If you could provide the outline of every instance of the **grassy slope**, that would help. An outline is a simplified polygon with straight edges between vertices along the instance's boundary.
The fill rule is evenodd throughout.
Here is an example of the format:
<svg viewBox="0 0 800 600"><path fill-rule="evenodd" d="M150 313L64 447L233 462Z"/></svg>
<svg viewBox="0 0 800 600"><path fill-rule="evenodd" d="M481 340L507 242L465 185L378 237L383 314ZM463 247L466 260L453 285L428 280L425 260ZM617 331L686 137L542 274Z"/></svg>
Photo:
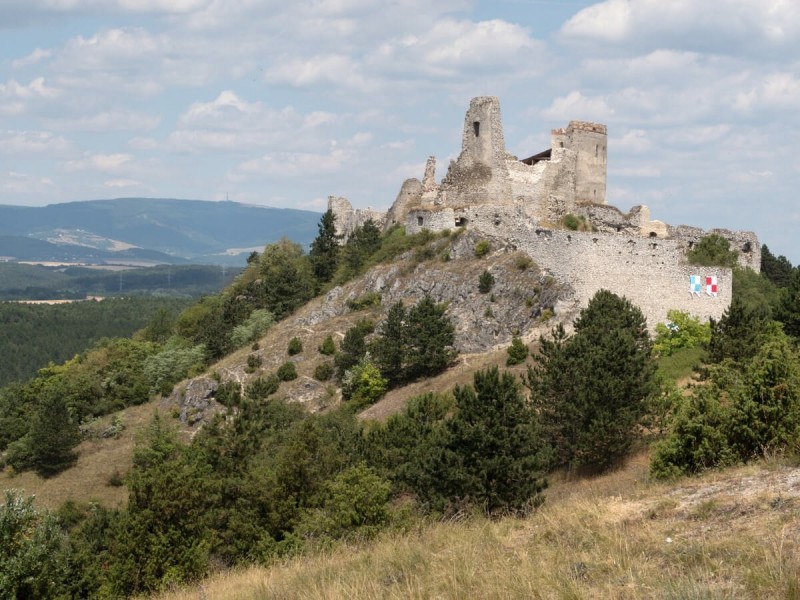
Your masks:
<svg viewBox="0 0 800 600"><path fill-rule="evenodd" d="M669 484L648 481L646 454L640 454L621 470L595 479L555 482L549 491L545 505L528 519L508 518L492 522L478 517L462 522L432 523L407 532L388 534L368 546L342 546L324 554L297 558L275 566L222 573L188 589L160 596L160 600L193 600L199 597L220 600L268 599L471 598L800 598L800 470L777 461L727 470Z"/></svg>

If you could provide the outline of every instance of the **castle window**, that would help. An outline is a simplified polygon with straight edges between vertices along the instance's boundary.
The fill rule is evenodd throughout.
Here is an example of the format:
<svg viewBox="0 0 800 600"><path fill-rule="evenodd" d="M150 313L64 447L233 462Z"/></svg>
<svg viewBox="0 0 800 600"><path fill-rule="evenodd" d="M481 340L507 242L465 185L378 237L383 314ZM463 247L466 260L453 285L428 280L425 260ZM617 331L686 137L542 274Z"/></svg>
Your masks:
<svg viewBox="0 0 800 600"><path fill-rule="evenodd" d="M655 238L657 237L657 233L655 231L651 231L649 234L650 239L651 238Z"/></svg>
<svg viewBox="0 0 800 600"><path fill-rule="evenodd" d="M473 123L473 128L475 137L479 137L480 133L480 122L476 121L474 122Z"/></svg>
<svg viewBox="0 0 800 600"><path fill-rule="evenodd" d="M424 220L422 216L418 216L417 218L418 226L423 226Z"/></svg>
<svg viewBox="0 0 800 600"><path fill-rule="evenodd" d="M748 253L752 252L752 247L750 242L747 242L743 245L742 250L743 252Z"/></svg>
<svg viewBox="0 0 800 600"><path fill-rule="evenodd" d="M468 224L468 220L467 218L462 216L463 217L456 217L455 220L455 226L458 227L464 227Z"/></svg>

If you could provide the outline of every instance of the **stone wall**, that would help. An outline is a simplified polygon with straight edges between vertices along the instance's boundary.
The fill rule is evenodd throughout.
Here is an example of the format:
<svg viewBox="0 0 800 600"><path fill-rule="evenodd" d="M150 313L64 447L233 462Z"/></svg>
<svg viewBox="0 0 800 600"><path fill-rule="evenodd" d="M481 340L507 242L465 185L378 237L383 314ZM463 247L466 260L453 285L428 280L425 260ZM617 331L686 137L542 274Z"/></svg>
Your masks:
<svg viewBox="0 0 800 600"><path fill-rule="evenodd" d="M368 220L373 220L378 228L383 228L386 222L387 214L383 212L370 209L354 209L350 202L346 198L342 197L329 196L328 201L328 207L333 213L335 220L336 234L341 236L343 243L356 228L361 226Z"/></svg>

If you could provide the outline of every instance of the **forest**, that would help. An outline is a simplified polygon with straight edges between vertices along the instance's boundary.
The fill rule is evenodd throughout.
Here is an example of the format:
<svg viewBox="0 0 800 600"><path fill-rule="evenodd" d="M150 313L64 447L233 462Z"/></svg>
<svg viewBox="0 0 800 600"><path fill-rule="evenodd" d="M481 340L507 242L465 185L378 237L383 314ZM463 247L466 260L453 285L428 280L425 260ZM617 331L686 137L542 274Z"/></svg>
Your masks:
<svg viewBox="0 0 800 600"><path fill-rule="evenodd" d="M77 266L69 267L47 267L36 265L0 262L0 300L20 301L25 300L80 299L92 296L147 294L182 297L195 297L205 294L215 293L234 279L242 270L237 267L223 267L208 265L168 265L120 270L103 270Z"/></svg>
<svg viewBox="0 0 800 600"><path fill-rule="evenodd" d="M768 449L796 451L800 437L800 269L762 247L762 273L734 269L734 301L719 321L704 324L678 312L650 338L642 312L623 297L599 291L581 312L570 335L559 325L530 349L516 339L508 349L508 364L525 364L522 378L494 366L477 371L471 381L443 392L420 394L384 423L358 420L356 414L394 387L440 373L456 358L447 308L426 296L411 306L393 305L379 323L363 318L336 343L331 336L318 348L303 348L299 341L287 340L286 356L307 353L330 357L319 377L342 388L344 403L314 415L280 396L281 383L296 377L292 361L245 387L221 383L215 398L228 409L185 444L166 415L154 415L135 449L132 469L123 477L130 496L125 509L67 503L54 513L35 510L29 498L8 490L0 515L0 590L10 590L5 597L112 598L147 593L203 577L212 570L272 561L350 541L367 540L388 529L410 529L422 518L442 519L479 512L493 516L531 513L546 500L547 474L563 470L583 477L612 468L639 444L652 444L652 477L668 478L753 459ZM369 221L341 245L330 212L323 215L309 253L287 240L268 245L230 286L183 310L174 320L162 311L130 339L106 339L67 362L40 370L33 379L0 389L0 451L7 470L34 470L49 477L73 464L83 421L163 394L185 376L198 373L233 350L254 345L267 330L311 298L366 271L371 265L409 255L416 261L447 260L439 245L458 233L405 235L401 228L383 234ZM690 260L727 264L732 252L713 237L696 245ZM674 381L689 372L703 382L685 394Z"/></svg>

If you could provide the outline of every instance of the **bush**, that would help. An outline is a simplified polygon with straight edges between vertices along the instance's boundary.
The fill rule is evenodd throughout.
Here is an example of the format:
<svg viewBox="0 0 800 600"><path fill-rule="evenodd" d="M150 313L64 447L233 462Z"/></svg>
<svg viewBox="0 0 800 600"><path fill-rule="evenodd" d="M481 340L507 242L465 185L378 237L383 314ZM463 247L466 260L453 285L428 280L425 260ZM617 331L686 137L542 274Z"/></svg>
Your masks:
<svg viewBox="0 0 800 600"><path fill-rule="evenodd" d="M483 258L489 253L491 249L491 243L487 240L481 240L477 242L474 248L474 253L475 257L479 258Z"/></svg>
<svg viewBox="0 0 800 600"><path fill-rule="evenodd" d="M479 277L479 281L478 286L479 292L484 294L490 292L495 282L495 278L488 270L484 270Z"/></svg>
<svg viewBox="0 0 800 600"><path fill-rule="evenodd" d="M506 361L506 365L509 366L517 365L525 362L529 354L528 346L519 338L515 336L512 338L512 342L509 348L507 348L508 357Z"/></svg>
<svg viewBox="0 0 800 600"><path fill-rule="evenodd" d="M663 356L669 356L680 349L687 348L704 347L708 345L711 339L711 325L707 323L700 323L699 319L683 311L669 310L667 314L668 322L656 324L656 336L653 347L654 351Z"/></svg>
<svg viewBox="0 0 800 600"><path fill-rule="evenodd" d="M257 400L264 399L278 391L280 380L278 375L274 374L271 374L265 378L257 378L250 382L245 389L245 395L251 400Z"/></svg>
<svg viewBox="0 0 800 600"><path fill-rule="evenodd" d="M328 335L323 341L318 350L320 354L328 356L336 354L336 348L335 344L331 335Z"/></svg>
<svg viewBox="0 0 800 600"><path fill-rule="evenodd" d="M330 380L333 375L334 371L334 367L332 362L327 361L317 365L314 372L314 378L317 380L322 382Z"/></svg>
<svg viewBox="0 0 800 600"><path fill-rule="evenodd" d="M727 267L734 267L737 263L738 252L730 249L730 241L717 234L712 233L704 237L688 251L687 256L689 263L693 265L710 267L714 266Z"/></svg>
<svg viewBox="0 0 800 600"><path fill-rule="evenodd" d="M263 360L260 355L256 354L249 354L247 358L247 366L245 370L246 372L251 373L253 372L263 364Z"/></svg>
<svg viewBox="0 0 800 600"><path fill-rule="evenodd" d="M295 364L291 361L287 361L281 365L278 369L276 373L277 377L280 381L290 381L294 380L298 377Z"/></svg>
<svg viewBox="0 0 800 600"><path fill-rule="evenodd" d="M287 349L287 355L292 356L297 355L303 351L303 345L301 340L297 337L293 337L289 342Z"/></svg>
<svg viewBox="0 0 800 600"><path fill-rule="evenodd" d="M377 367L368 360L364 359L346 373L342 382L342 392L344 399L350 401L357 407L367 406L378 400L388 390L388 381L381 374Z"/></svg>
<svg viewBox="0 0 800 600"><path fill-rule="evenodd" d="M226 407L238 407L241 403L241 387L238 382L232 380L219 384L214 394L214 399L219 403Z"/></svg>
<svg viewBox="0 0 800 600"><path fill-rule="evenodd" d="M530 268L534 266L533 260L529 256L525 255L520 255L515 259L514 263L517 269L521 271L525 271Z"/></svg>
<svg viewBox="0 0 800 600"><path fill-rule="evenodd" d="M271 312L265 309L258 309L252 311L249 317L241 324L234 327L230 335L231 341L235 348L241 347L263 336L268 330L274 322L274 318Z"/></svg>
<svg viewBox="0 0 800 600"><path fill-rule="evenodd" d="M376 306L380 306L381 302L381 293L372 291L364 294L356 299L350 300L347 303L348 308L352 311L357 311Z"/></svg>

